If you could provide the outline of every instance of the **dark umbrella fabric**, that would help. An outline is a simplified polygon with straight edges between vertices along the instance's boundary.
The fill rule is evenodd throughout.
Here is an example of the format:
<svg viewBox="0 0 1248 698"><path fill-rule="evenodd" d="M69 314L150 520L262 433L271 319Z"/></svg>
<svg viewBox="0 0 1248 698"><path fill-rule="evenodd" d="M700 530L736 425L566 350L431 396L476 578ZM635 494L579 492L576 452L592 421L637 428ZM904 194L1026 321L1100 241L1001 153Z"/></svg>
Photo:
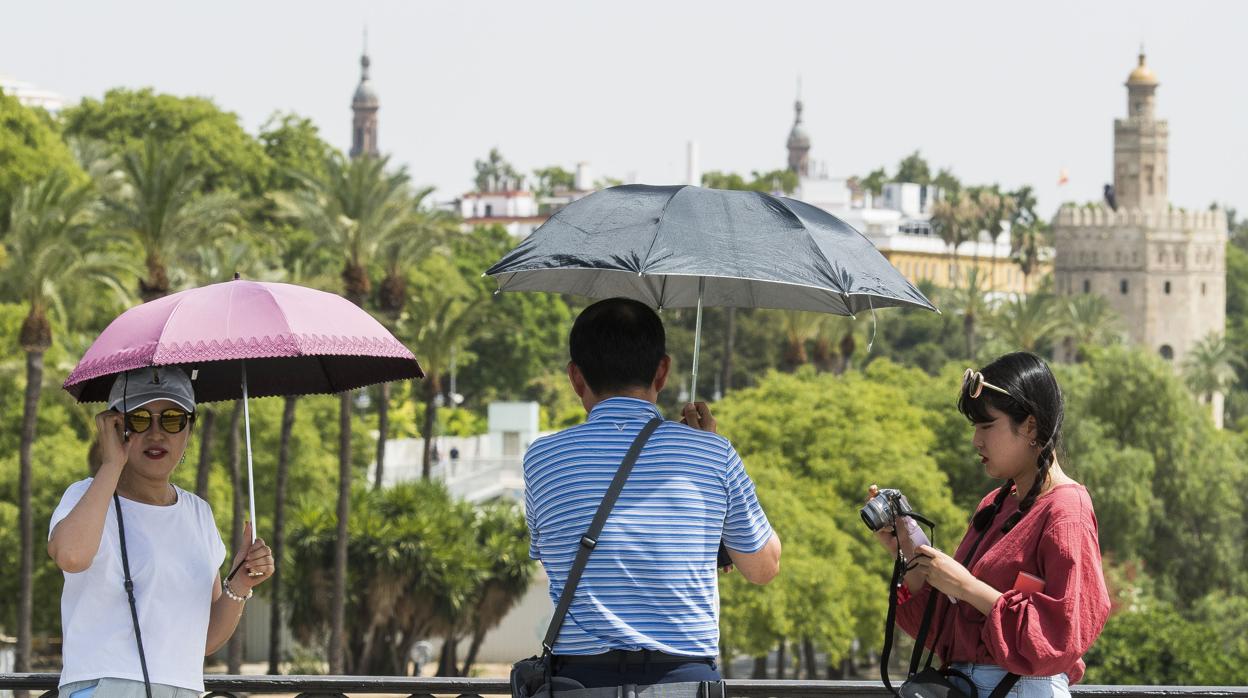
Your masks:
<svg viewBox="0 0 1248 698"><path fill-rule="evenodd" d="M596 192L561 209L486 273L496 278L501 291L542 291L574 294L593 298L628 297L658 308L690 307L707 306L801 310L847 315L894 305L937 309L887 261L869 240L837 217L799 200L754 192L717 190L691 186L623 185Z"/></svg>

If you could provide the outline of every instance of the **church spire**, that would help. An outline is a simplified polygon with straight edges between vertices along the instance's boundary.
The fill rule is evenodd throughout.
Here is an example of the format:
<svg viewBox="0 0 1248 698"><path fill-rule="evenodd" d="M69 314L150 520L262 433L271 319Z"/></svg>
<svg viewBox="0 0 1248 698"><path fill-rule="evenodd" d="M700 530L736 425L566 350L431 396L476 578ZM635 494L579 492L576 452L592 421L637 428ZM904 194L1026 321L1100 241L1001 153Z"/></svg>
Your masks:
<svg viewBox="0 0 1248 698"><path fill-rule="evenodd" d="M377 140L379 99L371 83L369 72L371 63L367 49L367 28L364 29L363 48L360 60L361 78L352 100L353 122L353 135L350 156L354 158L364 155L376 157L380 154Z"/></svg>
<svg viewBox="0 0 1248 698"><path fill-rule="evenodd" d="M796 173L800 176L809 176L809 153L811 145L810 139L802 125L802 119L803 103L801 99L801 82L799 76L797 90L797 97L795 101L795 118L787 141L788 157L788 169Z"/></svg>

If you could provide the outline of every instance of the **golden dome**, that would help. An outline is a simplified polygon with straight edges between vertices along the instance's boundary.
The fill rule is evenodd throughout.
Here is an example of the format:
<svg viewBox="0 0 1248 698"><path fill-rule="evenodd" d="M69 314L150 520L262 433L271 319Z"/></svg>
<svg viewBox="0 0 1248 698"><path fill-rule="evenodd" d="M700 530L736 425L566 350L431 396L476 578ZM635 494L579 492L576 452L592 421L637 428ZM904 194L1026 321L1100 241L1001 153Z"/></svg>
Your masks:
<svg viewBox="0 0 1248 698"><path fill-rule="evenodd" d="M1159 84L1159 80L1155 74L1146 64L1145 53L1141 50L1138 59L1138 65L1130 74L1126 84L1129 86L1155 86Z"/></svg>

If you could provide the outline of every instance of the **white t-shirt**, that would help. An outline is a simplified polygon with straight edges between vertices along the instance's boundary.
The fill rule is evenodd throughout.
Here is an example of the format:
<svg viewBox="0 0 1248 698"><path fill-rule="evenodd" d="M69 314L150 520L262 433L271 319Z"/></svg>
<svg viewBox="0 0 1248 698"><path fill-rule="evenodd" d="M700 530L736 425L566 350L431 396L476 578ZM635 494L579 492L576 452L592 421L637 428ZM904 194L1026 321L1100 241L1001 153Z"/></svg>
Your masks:
<svg viewBox="0 0 1248 698"><path fill-rule="evenodd" d="M204 500L175 486L178 501L170 506L149 505L121 498L128 557L150 681L203 692L203 667L213 587L226 553L209 505ZM124 580L115 506L110 502L99 548L90 566L81 573L66 573L62 602L63 662L60 685L108 677L143 680ZM69 486L51 519L49 533L66 517L85 493L93 479L86 479Z"/></svg>

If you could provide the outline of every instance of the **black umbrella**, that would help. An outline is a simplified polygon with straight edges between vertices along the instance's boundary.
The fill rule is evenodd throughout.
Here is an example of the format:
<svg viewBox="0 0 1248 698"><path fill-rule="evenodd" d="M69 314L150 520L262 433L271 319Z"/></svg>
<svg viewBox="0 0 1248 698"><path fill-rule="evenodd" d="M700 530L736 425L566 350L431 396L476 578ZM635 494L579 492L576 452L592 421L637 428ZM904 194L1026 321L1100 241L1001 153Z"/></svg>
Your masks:
<svg viewBox="0 0 1248 698"><path fill-rule="evenodd" d="M715 190L691 186L624 185L605 189L570 204L559 211L485 273L496 278L500 291L543 291L573 294L595 298L628 297L658 308L698 307L691 383L696 387L702 306L805 310L852 316L862 311L895 305L937 309L887 261L869 240L834 215L798 200L756 192Z"/></svg>

